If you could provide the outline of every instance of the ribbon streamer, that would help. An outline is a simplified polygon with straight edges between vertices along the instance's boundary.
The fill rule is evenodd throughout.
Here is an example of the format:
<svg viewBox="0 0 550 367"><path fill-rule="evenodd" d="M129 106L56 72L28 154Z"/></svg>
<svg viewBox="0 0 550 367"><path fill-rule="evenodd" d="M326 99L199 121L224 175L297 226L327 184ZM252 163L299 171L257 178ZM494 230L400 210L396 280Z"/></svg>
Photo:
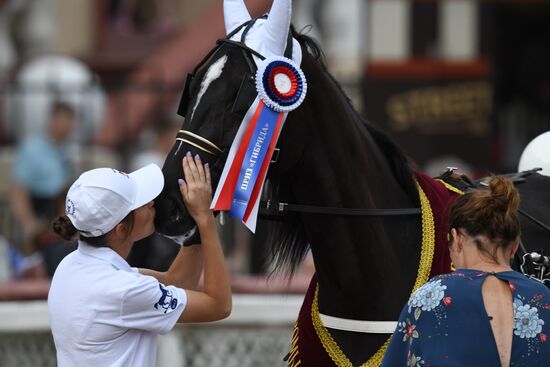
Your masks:
<svg viewBox="0 0 550 367"><path fill-rule="evenodd" d="M258 95L245 115L236 135L232 145L211 205L211 209L224 211L229 210L230 214L238 217L254 233L256 228L260 194L262 190L269 165L288 112L298 107L304 99L307 87L303 73L291 60L281 57L276 57L265 61L258 68L256 79L256 84Z"/></svg>

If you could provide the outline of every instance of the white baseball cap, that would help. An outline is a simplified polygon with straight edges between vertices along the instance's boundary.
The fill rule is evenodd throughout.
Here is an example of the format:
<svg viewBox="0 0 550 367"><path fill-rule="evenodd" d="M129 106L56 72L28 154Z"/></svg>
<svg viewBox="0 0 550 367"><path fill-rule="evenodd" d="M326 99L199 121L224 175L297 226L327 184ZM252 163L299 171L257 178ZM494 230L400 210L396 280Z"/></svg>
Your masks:
<svg viewBox="0 0 550 367"><path fill-rule="evenodd" d="M66 214L76 229L87 237L97 237L107 233L119 223L132 211L148 203L158 196L164 187L164 179L161 169L155 164L150 164L129 174L110 168L99 168L84 172L71 186L66 197Z"/></svg>

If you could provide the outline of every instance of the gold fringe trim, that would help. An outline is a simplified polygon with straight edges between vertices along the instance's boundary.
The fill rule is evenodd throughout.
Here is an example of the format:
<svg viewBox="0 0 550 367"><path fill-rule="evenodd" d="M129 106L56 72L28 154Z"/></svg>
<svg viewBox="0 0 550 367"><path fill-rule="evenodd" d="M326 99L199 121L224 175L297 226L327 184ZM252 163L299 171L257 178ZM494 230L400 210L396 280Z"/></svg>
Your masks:
<svg viewBox="0 0 550 367"><path fill-rule="evenodd" d="M461 190L449 184L441 179L435 179L435 181L437 181L443 184L449 191L454 192L460 195L464 195L464 192Z"/></svg>
<svg viewBox="0 0 550 367"><path fill-rule="evenodd" d="M298 344L298 340L299 336L297 322L294 327L294 329L291 343L291 347L288 360L288 367L297 367L301 365L301 361L299 358Z"/></svg>
<svg viewBox="0 0 550 367"><path fill-rule="evenodd" d="M416 184L419 193L422 215L422 245L419 266L416 280L411 294L415 292L418 288L428 281L431 269L435 248L435 225L433 217L433 213L428 199L417 181ZM317 285L312 305L311 315L313 324L317 335L326 351L338 367L353 367L351 362L333 339L329 332L323 325L319 315L318 304L318 298L319 286ZM359 367L379 367L382 361L391 339L391 336L369 360Z"/></svg>
<svg viewBox="0 0 550 367"><path fill-rule="evenodd" d="M411 293L411 295L419 288L429 280L429 278L435 250L435 224L432 210L428 199L418 182L416 183L419 193L421 205L422 217L422 246L418 272L416 281Z"/></svg>

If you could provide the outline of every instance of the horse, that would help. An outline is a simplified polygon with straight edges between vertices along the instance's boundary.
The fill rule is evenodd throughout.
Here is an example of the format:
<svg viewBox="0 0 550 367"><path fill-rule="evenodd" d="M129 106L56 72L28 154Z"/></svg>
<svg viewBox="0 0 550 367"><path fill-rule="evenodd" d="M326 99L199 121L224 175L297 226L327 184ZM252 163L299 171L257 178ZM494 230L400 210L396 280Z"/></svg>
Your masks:
<svg viewBox="0 0 550 367"><path fill-rule="evenodd" d="M245 114L257 95L254 83L256 64L266 53L274 52L297 61L307 79L308 93L303 103L289 114L277 144L278 151L270 165L266 185L262 194L266 204L262 212L271 233L272 252L277 266L295 269L307 251L311 248L316 270L296 324L288 358L288 366L379 366L402 306L412 292L432 276L451 271L447 242L446 209L461 191L443 180L435 180L413 170L411 162L387 135L363 119L354 108L340 86L327 70L321 50L309 36L297 33L290 23L290 0L275 0L268 17L251 19L242 0L225 0L224 5L227 38L220 40L187 78L179 111L185 120L164 165L165 189L155 201L157 231L185 246L200 242L195 224L187 212L180 196L177 179L182 177L181 160L185 153L199 154L203 162L211 164L213 187L217 186L231 145ZM549 219L547 212L536 214L545 221ZM263 41L278 43L276 51Z"/></svg>

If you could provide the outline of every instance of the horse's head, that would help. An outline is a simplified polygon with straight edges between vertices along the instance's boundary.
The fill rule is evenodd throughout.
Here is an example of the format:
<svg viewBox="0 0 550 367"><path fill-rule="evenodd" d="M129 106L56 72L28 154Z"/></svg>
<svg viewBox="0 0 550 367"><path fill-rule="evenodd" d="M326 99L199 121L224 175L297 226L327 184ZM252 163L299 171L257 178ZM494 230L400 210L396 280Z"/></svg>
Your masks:
<svg viewBox="0 0 550 367"><path fill-rule="evenodd" d="M184 117L184 123L177 136L175 144L167 157L163 167L166 185L162 193L154 202L157 210L156 223L157 231L175 239L177 243L187 244L196 243L198 236L195 223L187 212L180 195L177 179L183 177L181 162L184 154L189 151L194 155L198 153L204 163L210 163L213 188L217 186L226 158L241 122L244 116L257 95L255 84L256 63L266 57L275 56L285 56L300 64L302 56L299 42L290 35L291 0L274 0L269 16L252 20L242 0L224 0L224 14L227 37L218 41L216 45L195 68L187 79L178 113Z"/></svg>

